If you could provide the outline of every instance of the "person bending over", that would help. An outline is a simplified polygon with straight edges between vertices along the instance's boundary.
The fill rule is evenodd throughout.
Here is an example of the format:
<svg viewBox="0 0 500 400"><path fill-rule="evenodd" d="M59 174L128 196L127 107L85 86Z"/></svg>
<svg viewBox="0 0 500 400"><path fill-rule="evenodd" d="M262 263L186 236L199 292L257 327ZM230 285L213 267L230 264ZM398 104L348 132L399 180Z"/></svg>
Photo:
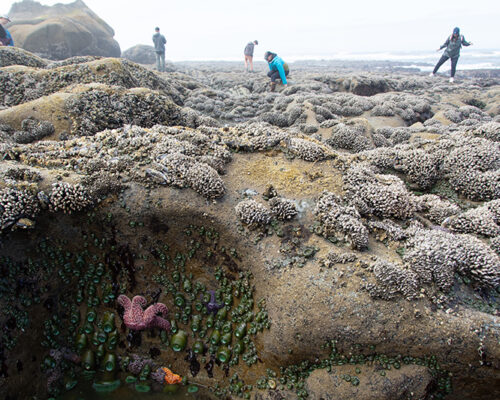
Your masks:
<svg viewBox="0 0 500 400"><path fill-rule="evenodd" d="M271 81L270 86L270 90L274 92L276 85L276 79L280 78L284 86L287 86L287 77L289 73L289 69L288 64L281 59L277 54L269 51L267 51L264 55L265 60L268 62L269 70L270 70L267 75L270 77Z"/></svg>
<svg viewBox="0 0 500 400"><path fill-rule="evenodd" d="M460 35L460 30L457 26L453 31L452 35L448 37L443 45L435 51L439 51L446 47L446 49L438 62L434 68L433 72L430 73L430 76L435 76L437 72L444 62L451 58L451 75L449 81L453 83L456 70L456 68L462 45L467 46L472 45L472 42L468 42L465 40L463 35Z"/></svg>
<svg viewBox="0 0 500 400"><path fill-rule="evenodd" d="M253 72L253 63L254 45L258 45L258 41L254 40L253 42L249 42L246 46L244 50L245 64L245 70L251 72ZM249 67L251 68L249 70L248 66Z"/></svg>

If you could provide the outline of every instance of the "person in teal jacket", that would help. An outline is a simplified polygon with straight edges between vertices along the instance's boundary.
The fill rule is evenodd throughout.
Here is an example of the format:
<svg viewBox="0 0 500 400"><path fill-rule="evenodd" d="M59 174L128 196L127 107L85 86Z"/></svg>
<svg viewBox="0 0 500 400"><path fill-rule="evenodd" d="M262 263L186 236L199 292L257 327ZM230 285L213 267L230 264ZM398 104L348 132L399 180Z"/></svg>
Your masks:
<svg viewBox="0 0 500 400"><path fill-rule="evenodd" d="M3 28L3 29L5 33L5 38L2 38L2 43L6 43L3 45L10 46L14 46L14 42L12 37L9 31L5 28ZM0 23L1 25L5 25L11 21L9 17L5 15L1 15L3 16L0 16Z"/></svg>
<svg viewBox="0 0 500 400"><path fill-rule="evenodd" d="M451 59L451 71L450 82L453 82L456 70L456 67L460 53L461 45L468 46L472 45L472 42L468 42L465 40L463 35L460 35L460 30L457 26L453 31L452 35L448 37L444 44L439 47L438 51L446 47L446 49L430 75L434 77L441 65L449 59Z"/></svg>
<svg viewBox="0 0 500 400"><path fill-rule="evenodd" d="M287 81L286 77L287 77L289 73L289 69L288 64L281 59L277 54L269 51L265 52L264 57L268 64L270 70L267 75L271 78L271 83L270 85L271 91L274 91L276 86L276 79L280 78L284 86L287 86Z"/></svg>

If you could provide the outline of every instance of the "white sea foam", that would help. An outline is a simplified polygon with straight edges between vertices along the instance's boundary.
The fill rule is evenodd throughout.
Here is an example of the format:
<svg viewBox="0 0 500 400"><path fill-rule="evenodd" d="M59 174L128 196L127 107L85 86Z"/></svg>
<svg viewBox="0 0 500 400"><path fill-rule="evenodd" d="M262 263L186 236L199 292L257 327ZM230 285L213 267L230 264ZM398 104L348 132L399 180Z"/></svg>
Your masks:
<svg viewBox="0 0 500 400"><path fill-rule="evenodd" d="M383 61L409 63L400 67L409 68L417 68L423 71L431 70L441 56L442 52L432 52L371 52L357 53L343 52L332 54L289 55L284 58L289 62L308 60L325 60L368 61ZM477 49L463 48L459 62L460 69L500 69L500 50ZM427 66L422 64L429 64Z"/></svg>

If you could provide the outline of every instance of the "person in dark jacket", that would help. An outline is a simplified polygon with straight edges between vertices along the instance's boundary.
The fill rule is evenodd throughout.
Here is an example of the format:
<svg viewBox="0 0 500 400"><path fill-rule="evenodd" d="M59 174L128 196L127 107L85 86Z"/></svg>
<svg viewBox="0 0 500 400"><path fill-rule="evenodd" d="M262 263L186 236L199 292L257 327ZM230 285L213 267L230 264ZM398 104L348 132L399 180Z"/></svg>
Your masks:
<svg viewBox="0 0 500 400"><path fill-rule="evenodd" d="M160 27L155 27L155 33L152 38L154 44L156 59L157 70L161 72L165 72L165 48L166 40L164 36L160 32Z"/></svg>
<svg viewBox="0 0 500 400"><path fill-rule="evenodd" d="M472 45L472 42L468 42L465 40L463 35L460 35L460 30L457 26L453 31L452 35L448 37L444 44L436 51L441 51L444 47L446 49L430 75L434 77L441 65L449 59L451 59L451 75L449 81L453 83L456 70L456 66L460 55L460 50L462 46L468 46Z"/></svg>
<svg viewBox="0 0 500 400"><path fill-rule="evenodd" d="M258 41L254 40L253 42L249 42L245 47L244 51L245 63L245 70L248 72L253 72L253 63L254 45L258 45ZM250 66L250 70L249 71L248 66Z"/></svg>
<svg viewBox="0 0 500 400"><path fill-rule="evenodd" d="M0 42L2 45L9 46L14 46L14 42L12 37L9 31L5 28L2 26L7 24L11 21L9 17L5 15L1 15L3 16L0 16L0 24L3 28L3 32L0 32L1 38Z"/></svg>
<svg viewBox="0 0 500 400"><path fill-rule="evenodd" d="M0 23L0 46L7 46L10 42L10 41L7 37L6 31Z"/></svg>
<svg viewBox="0 0 500 400"><path fill-rule="evenodd" d="M267 51L264 55L265 60L268 62L269 70L268 75L271 79L270 87L271 91L274 91L276 86L276 79L280 78L284 86L287 86L287 77L289 73L289 68L288 64L281 59L277 54L269 51Z"/></svg>

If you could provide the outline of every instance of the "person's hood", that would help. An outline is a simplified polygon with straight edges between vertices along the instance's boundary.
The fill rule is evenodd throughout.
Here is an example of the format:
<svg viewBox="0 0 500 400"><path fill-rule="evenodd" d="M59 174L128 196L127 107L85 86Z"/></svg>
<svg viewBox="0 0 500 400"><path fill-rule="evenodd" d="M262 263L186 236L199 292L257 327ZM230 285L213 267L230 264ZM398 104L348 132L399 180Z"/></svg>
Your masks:
<svg viewBox="0 0 500 400"><path fill-rule="evenodd" d="M264 58L267 62L267 58L271 55L272 57L271 61L274 60L277 55L278 54L268 51L266 51L264 55Z"/></svg>

